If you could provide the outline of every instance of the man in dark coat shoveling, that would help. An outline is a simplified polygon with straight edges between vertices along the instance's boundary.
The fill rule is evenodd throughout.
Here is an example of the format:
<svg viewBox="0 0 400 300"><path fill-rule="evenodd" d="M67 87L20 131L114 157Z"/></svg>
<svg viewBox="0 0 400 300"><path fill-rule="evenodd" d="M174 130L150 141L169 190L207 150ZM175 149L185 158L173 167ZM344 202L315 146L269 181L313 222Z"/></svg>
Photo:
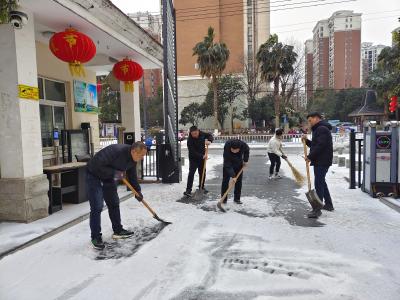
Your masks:
<svg viewBox="0 0 400 300"><path fill-rule="evenodd" d="M108 146L97 153L87 164L87 176L86 180L87 194L90 205L90 218L91 240L94 248L100 250L104 249L105 245L102 239L101 228L101 214L105 200L108 209L108 213L112 224L112 228L114 232L113 239L123 239L132 236L134 233L123 228L121 224L121 220L119 202L119 197L117 191L117 187L114 178L117 173L128 171L128 180L138 193L135 197L138 201L142 201L143 197L141 193L141 189L137 179L136 170L137 163L141 161L147 152L146 146L141 142L137 142L132 145L120 144L116 144Z"/></svg>
<svg viewBox="0 0 400 300"><path fill-rule="evenodd" d="M332 164L333 156L333 147L331 131L332 127L329 123L322 119L322 115L317 112L308 114L307 118L308 122L311 127L312 133L312 141L309 140L305 134L302 138L310 149L309 153L305 160L312 163L311 164L314 168L315 189L321 201L324 201L324 206L322 209L329 211L333 211L334 209L330 193L325 178L329 168ZM314 210L307 216L310 218L318 218L321 214L321 210Z"/></svg>
<svg viewBox="0 0 400 300"><path fill-rule="evenodd" d="M203 132L199 130L196 126L191 126L189 136L187 142L187 146L189 154L189 171L186 190L183 194L187 197L192 197L192 189L194 178L194 176L197 170L199 174L199 189L203 189L206 194L208 191L204 189L204 185L205 179L203 180L203 187L201 182L204 164L206 158L205 149L206 145L210 145L213 140L212 134Z"/></svg>
<svg viewBox="0 0 400 300"><path fill-rule="evenodd" d="M237 140L229 140L225 143L223 156L224 160L223 167L223 179L221 189L221 197L224 195L228 188L231 177L235 183L234 198L234 202L237 204L243 204L240 200L241 195L243 172L236 180L235 176L239 173L241 169L247 165L249 158L249 146L245 142L235 139ZM223 203L227 203L227 196L223 201Z"/></svg>

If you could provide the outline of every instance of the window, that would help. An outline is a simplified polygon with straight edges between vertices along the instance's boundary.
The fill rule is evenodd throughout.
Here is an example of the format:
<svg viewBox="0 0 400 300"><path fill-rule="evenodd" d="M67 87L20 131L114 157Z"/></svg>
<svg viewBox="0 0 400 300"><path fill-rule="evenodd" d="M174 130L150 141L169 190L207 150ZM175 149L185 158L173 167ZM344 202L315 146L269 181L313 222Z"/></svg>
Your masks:
<svg viewBox="0 0 400 300"><path fill-rule="evenodd" d="M41 125L42 147L49 147L53 146L53 140L52 133L54 128L58 128L59 131L65 129L66 117L65 119L66 107L66 100L65 83L44 78L39 77L38 82L40 102L40 117Z"/></svg>

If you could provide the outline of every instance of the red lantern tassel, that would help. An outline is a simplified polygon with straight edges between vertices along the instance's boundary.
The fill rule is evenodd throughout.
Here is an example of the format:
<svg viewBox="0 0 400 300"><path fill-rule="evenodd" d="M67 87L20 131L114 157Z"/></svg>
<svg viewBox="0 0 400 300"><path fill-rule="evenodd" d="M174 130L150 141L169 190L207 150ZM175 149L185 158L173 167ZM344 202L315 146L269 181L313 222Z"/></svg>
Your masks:
<svg viewBox="0 0 400 300"><path fill-rule="evenodd" d="M124 84L125 92L133 92L134 90L134 86L133 81L125 81Z"/></svg>
<svg viewBox="0 0 400 300"><path fill-rule="evenodd" d="M75 62L69 63L69 66L70 72L73 77L75 76L80 77L86 77L85 71L81 63L77 61L73 61Z"/></svg>

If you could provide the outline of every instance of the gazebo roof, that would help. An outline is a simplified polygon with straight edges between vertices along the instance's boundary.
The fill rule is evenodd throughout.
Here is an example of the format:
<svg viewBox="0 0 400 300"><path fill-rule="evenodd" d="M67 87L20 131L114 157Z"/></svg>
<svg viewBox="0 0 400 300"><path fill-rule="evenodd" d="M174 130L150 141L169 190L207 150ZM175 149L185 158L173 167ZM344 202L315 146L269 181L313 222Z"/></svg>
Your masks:
<svg viewBox="0 0 400 300"><path fill-rule="evenodd" d="M365 98L364 105L358 108L352 112L348 115L349 117L370 116L377 116L384 115L384 111L383 108L378 107L377 103L376 102L377 97L376 96L376 92L373 90L368 90L366 93Z"/></svg>

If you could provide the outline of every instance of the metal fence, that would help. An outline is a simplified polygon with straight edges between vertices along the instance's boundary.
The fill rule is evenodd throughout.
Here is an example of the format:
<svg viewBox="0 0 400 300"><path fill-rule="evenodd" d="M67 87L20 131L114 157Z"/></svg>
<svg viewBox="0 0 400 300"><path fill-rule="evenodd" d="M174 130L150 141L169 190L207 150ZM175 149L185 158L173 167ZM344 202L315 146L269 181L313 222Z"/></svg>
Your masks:
<svg viewBox="0 0 400 300"><path fill-rule="evenodd" d="M100 138L100 148L102 149L112 144L117 144L118 142L117 138Z"/></svg>
<svg viewBox="0 0 400 300"><path fill-rule="evenodd" d="M231 139L239 139L248 143L258 143L265 144L269 142L273 135L226 135L214 137L214 143L224 143ZM282 140L283 142L288 143L301 143L302 134L284 134ZM333 142L340 142L344 143L349 141L349 135L332 134ZM311 138L311 135L308 136Z"/></svg>
<svg viewBox="0 0 400 300"><path fill-rule="evenodd" d="M150 178L154 178L157 180L161 179L160 178L159 166L158 152L157 145L153 145L150 150L149 148L146 155L143 159L141 163L141 178L144 179Z"/></svg>

